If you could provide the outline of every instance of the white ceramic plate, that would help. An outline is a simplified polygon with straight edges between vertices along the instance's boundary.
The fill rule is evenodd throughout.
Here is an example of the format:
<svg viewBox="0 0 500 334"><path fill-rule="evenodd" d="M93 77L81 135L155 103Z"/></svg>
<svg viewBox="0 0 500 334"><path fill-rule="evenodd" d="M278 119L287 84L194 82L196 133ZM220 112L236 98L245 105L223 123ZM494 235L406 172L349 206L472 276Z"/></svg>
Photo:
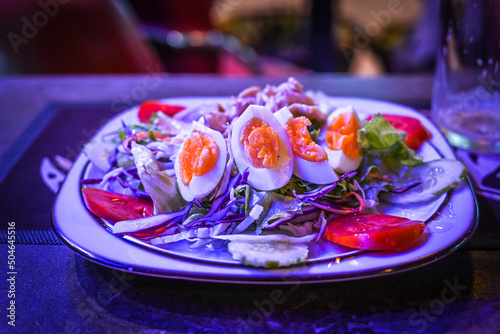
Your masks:
<svg viewBox="0 0 500 334"><path fill-rule="evenodd" d="M109 267L146 275L207 281L239 283L271 283L324 282L362 278L403 271L430 263L448 254L460 246L472 235L478 220L478 209L470 183L465 182L451 192L428 204L404 207L384 206L383 213L427 221L427 237L411 250L399 252L359 252L324 241L312 246L307 263L289 268L265 269L246 267L233 260L224 247L214 253L201 250L191 250L185 241L159 248L129 237L122 238L111 234L89 212L83 202L80 182L82 178L98 176L99 172L88 160L86 156L81 154L70 171L57 197L53 211L53 228L60 238L75 251L90 260ZM364 99L328 97L328 103L335 107L353 105L362 118L378 112L411 116L419 119L434 136L430 142L424 144L419 152L427 161L443 157L455 160L454 153L442 135L429 120L410 108L386 102ZM120 128L122 120L126 123L137 122L137 108L133 108L114 117L95 136L99 136ZM169 103L194 107L204 103L227 102L228 99L217 97L167 99Z"/></svg>

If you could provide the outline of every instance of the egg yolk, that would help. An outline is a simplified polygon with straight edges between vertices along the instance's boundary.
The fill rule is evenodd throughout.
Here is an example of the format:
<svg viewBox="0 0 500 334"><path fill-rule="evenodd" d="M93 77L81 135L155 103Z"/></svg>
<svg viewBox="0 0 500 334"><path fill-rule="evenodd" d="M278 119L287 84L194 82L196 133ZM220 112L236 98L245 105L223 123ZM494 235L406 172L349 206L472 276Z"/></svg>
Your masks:
<svg viewBox="0 0 500 334"><path fill-rule="evenodd" d="M359 146L357 140L357 131L359 130L360 126L359 122L354 112L347 112L342 114L341 114L331 122L326 131L326 143L331 150L341 150L351 159L355 159L359 157Z"/></svg>
<svg viewBox="0 0 500 334"><path fill-rule="evenodd" d="M244 146L246 156L253 166L257 168L265 168L270 169L274 167L278 160L279 148L279 137L275 130L268 125L265 121L257 118L253 118L245 124L240 133L240 141Z"/></svg>
<svg viewBox="0 0 500 334"><path fill-rule="evenodd" d="M194 176L202 176L211 170L215 165L219 155L219 149L214 139L209 134L194 130L191 135L191 136L185 139L184 147L179 153L177 159L179 159L180 173L180 177L183 184L188 186Z"/></svg>
<svg viewBox="0 0 500 334"><path fill-rule="evenodd" d="M311 139L310 134L307 128L311 123L309 119L303 116L295 118L286 124L285 128L294 153L306 160L313 162L319 162L327 159L327 155L323 148L317 144Z"/></svg>

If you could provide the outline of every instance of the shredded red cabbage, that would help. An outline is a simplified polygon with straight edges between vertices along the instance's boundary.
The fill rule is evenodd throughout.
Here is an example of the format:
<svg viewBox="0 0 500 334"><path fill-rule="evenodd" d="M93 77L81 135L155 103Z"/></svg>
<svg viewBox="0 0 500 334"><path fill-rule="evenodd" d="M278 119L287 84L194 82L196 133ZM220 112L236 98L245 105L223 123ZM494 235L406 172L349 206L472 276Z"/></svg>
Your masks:
<svg viewBox="0 0 500 334"><path fill-rule="evenodd" d="M354 171L347 172L341 176L340 176L338 180L332 183L327 185L321 186L311 191L301 194L297 194L294 188L293 192L294 196L300 200L314 200L327 194L337 186L338 182L344 179L353 177L353 176L357 174L357 171L353 170Z"/></svg>
<svg viewBox="0 0 500 334"><path fill-rule="evenodd" d="M80 183L84 185L100 184L98 183L102 182L102 177L101 179L97 178L93 178L89 179L84 179L80 180Z"/></svg>
<svg viewBox="0 0 500 334"><path fill-rule="evenodd" d="M118 148L118 146L115 147L115 148L108 158L108 161L110 165L110 168L106 171L109 172L110 172L117 167L118 167L117 155L119 151Z"/></svg>
<svg viewBox="0 0 500 334"><path fill-rule="evenodd" d="M338 200L335 204L327 201L323 201L317 200L307 202L316 207L329 212L339 214L346 214L358 212L362 212L365 207L365 202L361 196L355 192L350 192L341 200L347 203L346 199L351 196L355 196L359 203L359 207L348 207L340 205Z"/></svg>
<svg viewBox="0 0 500 334"><path fill-rule="evenodd" d="M244 212L242 212L240 213L230 214L226 215L223 219L219 220L218 223L235 222L242 220L246 218L246 216Z"/></svg>
<svg viewBox="0 0 500 334"><path fill-rule="evenodd" d="M127 134L125 135L130 136L132 135L132 131L130 129L125 123L122 119L121 122L123 127L123 131Z"/></svg>
<svg viewBox="0 0 500 334"><path fill-rule="evenodd" d="M214 222L221 221L226 215L233 205L240 203L245 203L245 198L244 197L237 199L233 200L226 204L223 208L219 207L219 209L215 212L211 214L207 213L204 217L198 219L190 222L183 226L186 228L191 228L195 227L196 228L200 227L199 225L209 222Z"/></svg>
<svg viewBox="0 0 500 334"><path fill-rule="evenodd" d="M231 196L231 192L238 186L242 184L247 184L248 177L249 173L248 168L243 172L236 175L230 180L229 184L225 193L214 200L210 209L206 216L212 216L215 212L219 210L223 203L227 202Z"/></svg>

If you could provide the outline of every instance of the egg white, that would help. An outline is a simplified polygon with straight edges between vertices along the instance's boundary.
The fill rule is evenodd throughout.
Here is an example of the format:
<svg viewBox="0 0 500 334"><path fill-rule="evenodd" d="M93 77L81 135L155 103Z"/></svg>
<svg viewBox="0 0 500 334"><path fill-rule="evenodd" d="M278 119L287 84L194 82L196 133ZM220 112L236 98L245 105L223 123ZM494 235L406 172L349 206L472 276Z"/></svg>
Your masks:
<svg viewBox="0 0 500 334"><path fill-rule="evenodd" d="M363 158L360 155L358 158L354 159L349 158L342 150L331 150L327 145L323 146L323 147L328 156L328 161L332 169L338 173L343 174L349 171L356 170L359 166Z"/></svg>
<svg viewBox="0 0 500 334"><path fill-rule="evenodd" d="M326 125L322 132L322 140L320 144L325 150L328 155L328 160L330 165L336 172L341 174L345 173L349 171L356 170L359 166L362 160L361 154L358 158L354 159L349 158L342 150L331 150L328 146L325 138L327 129L334 119L340 115L347 112L354 112L355 116L361 125L361 122L358 115L353 106L349 105L342 107L338 108L335 110L328 116Z"/></svg>
<svg viewBox="0 0 500 334"><path fill-rule="evenodd" d="M285 130L273 114L266 107L254 105L250 105L236 121L232 123L231 146L234 159L239 170L241 172L248 168L249 171L248 184L254 188L266 191L274 190L282 187L287 184L290 179L293 172L293 152ZM244 145L240 141L240 134L245 124L254 118L257 118L262 120L275 130L279 138L280 151L278 155L278 159L274 167L270 169L264 168L255 168L246 156Z"/></svg>
<svg viewBox="0 0 500 334"><path fill-rule="evenodd" d="M293 174L302 179L308 182L316 184L329 184L338 180L338 176L332 168L327 160L316 162L307 160L298 155L294 154L293 157L294 163ZM282 126L284 126L294 117L288 108L284 107L274 114Z"/></svg>
<svg viewBox="0 0 500 334"><path fill-rule="evenodd" d="M208 195L216 188L224 173L228 154L226 142L221 133L205 126L200 122L193 121L189 135L187 137L191 136L192 132L196 130L207 134L213 138L219 150L219 154L216 162L213 168L205 174L200 176L193 176L189 184L185 185L181 180L180 175L180 166L179 159L175 159L174 168L178 186L178 187L182 197L187 201L191 201L194 199L200 199ZM180 152L184 149L185 139L179 151Z"/></svg>

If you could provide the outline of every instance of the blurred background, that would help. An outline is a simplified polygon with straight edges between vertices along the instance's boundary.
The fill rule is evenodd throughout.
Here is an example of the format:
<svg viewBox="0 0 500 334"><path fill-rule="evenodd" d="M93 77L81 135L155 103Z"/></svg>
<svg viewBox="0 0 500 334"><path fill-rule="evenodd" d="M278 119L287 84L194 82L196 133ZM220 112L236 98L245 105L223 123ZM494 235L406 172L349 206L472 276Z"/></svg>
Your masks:
<svg viewBox="0 0 500 334"><path fill-rule="evenodd" d="M388 73L433 73L438 36L438 1L429 0L204 0L1 0L0 5L0 75L99 73L212 73L229 76L267 75L278 76L317 72L344 72L367 76L373 76Z"/></svg>

